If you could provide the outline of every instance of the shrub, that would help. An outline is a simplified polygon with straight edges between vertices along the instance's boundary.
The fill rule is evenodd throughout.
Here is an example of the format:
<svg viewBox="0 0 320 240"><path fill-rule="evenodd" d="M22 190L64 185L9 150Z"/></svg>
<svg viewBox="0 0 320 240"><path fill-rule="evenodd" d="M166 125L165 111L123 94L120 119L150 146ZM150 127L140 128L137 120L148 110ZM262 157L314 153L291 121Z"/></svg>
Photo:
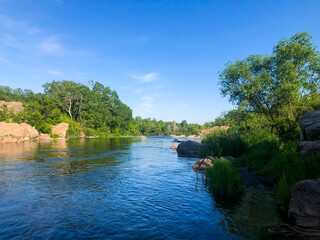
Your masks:
<svg viewBox="0 0 320 240"><path fill-rule="evenodd" d="M240 133L236 131L232 132L228 132L227 130L221 129L219 130L213 131L207 135L206 136L206 137L201 141L207 145L206 154L218 157L225 156L229 156L238 157L242 154L248 150L248 146L244 139L242 138Z"/></svg>
<svg viewBox="0 0 320 240"><path fill-rule="evenodd" d="M218 195L228 197L237 197L242 193L243 189L243 185L241 179L232 163L227 160L224 159L220 160L216 160L213 165L213 167L206 169L206 179L210 189L214 190Z"/></svg>

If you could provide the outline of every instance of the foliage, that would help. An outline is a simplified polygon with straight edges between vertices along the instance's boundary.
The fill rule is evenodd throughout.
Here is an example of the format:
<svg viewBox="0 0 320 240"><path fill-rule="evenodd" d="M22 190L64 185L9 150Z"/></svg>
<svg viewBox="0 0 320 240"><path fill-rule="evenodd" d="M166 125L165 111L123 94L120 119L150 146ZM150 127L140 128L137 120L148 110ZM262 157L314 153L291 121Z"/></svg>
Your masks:
<svg viewBox="0 0 320 240"><path fill-rule="evenodd" d="M217 195L228 197L237 197L243 190L243 185L241 179L232 163L230 161L223 159L219 160L215 160L212 168L207 168L206 173L206 178L210 189L214 190Z"/></svg>

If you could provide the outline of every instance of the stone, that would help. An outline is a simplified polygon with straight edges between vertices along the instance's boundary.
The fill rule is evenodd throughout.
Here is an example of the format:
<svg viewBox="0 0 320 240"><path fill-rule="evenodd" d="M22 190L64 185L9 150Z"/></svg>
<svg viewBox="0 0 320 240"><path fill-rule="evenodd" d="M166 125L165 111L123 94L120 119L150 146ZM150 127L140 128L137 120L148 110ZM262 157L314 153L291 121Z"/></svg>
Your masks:
<svg viewBox="0 0 320 240"><path fill-rule="evenodd" d="M42 141L49 141L53 140L49 134L45 134L41 133L39 136L39 140Z"/></svg>
<svg viewBox="0 0 320 240"><path fill-rule="evenodd" d="M36 139L39 135L38 131L33 127L25 123L17 124L19 123L12 123L0 122L0 141L1 143L14 142L22 142L34 139Z"/></svg>
<svg viewBox="0 0 320 240"><path fill-rule="evenodd" d="M181 140L175 139L174 138L173 142L177 142L178 143L183 142Z"/></svg>
<svg viewBox="0 0 320 240"><path fill-rule="evenodd" d="M174 145L170 147L170 149L176 151L178 146L179 145Z"/></svg>
<svg viewBox="0 0 320 240"><path fill-rule="evenodd" d="M52 127L52 135L57 135L61 138L65 138L66 137L66 133L69 127L69 124L67 123L61 123Z"/></svg>
<svg viewBox="0 0 320 240"><path fill-rule="evenodd" d="M288 217L298 226L310 228L320 228L320 182L319 178L314 180L305 180L295 183L291 190L291 198L288 213Z"/></svg>
<svg viewBox="0 0 320 240"><path fill-rule="evenodd" d="M206 146L205 144L201 144L201 143L189 140L179 144L177 148L177 152L179 157L183 157L198 158L204 150Z"/></svg>
<svg viewBox="0 0 320 240"><path fill-rule="evenodd" d="M207 157L202 159L201 159L198 161L194 163L193 168L196 171L202 171L209 167L212 167L213 165L213 161L216 159L213 157Z"/></svg>
<svg viewBox="0 0 320 240"><path fill-rule="evenodd" d="M80 133L79 136L80 138L84 138L85 136L85 134L84 133Z"/></svg>
<svg viewBox="0 0 320 240"><path fill-rule="evenodd" d="M145 136L140 136L140 139L143 140L147 139L147 137Z"/></svg>
<svg viewBox="0 0 320 240"><path fill-rule="evenodd" d="M298 146L297 151L302 155L309 155L313 153L320 153L320 140L316 141L301 141Z"/></svg>
<svg viewBox="0 0 320 240"><path fill-rule="evenodd" d="M316 111L312 111L307 113L303 115L299 121L300 127L301 142L302 141L309 141L320 140L320 111L318 110Z"/></svg>

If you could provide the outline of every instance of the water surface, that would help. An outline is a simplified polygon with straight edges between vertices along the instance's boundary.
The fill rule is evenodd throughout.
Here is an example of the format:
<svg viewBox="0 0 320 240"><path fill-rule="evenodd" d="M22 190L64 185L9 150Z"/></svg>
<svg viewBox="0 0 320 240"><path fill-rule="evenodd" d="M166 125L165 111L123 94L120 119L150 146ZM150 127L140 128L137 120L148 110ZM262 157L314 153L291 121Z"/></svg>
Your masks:
<svg viewBox="0 0 320 240"><path fill-rule="evenodd" d="M168 148L174 144L169 137L151 137L146 140L132 139L88 139L46 142L32 142L17 144L0 144L0 239L247 239L252 237L258 228L278 221L272 193L264 190L247 189L243 199L236 202L227 202L217 199L208 191L202 174L193 172L192 166L196 159L188 158L178 158L176 152Z"/></svg>

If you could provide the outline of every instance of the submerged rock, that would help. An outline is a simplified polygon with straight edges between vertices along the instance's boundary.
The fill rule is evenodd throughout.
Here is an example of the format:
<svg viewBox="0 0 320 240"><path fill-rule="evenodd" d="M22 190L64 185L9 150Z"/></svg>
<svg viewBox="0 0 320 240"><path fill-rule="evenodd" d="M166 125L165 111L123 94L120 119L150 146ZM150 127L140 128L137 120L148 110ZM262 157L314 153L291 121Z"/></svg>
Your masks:
<svg viewBox="0 0 320 240"><path fill-rule="evenodd" d="M170 147L170 149L176 151L178 146L179 145L174 145Z"/></svg>
<svg viewBox="0 0 320 240"><path fill-rule="evenodd" d="M69 124L67 123L61 123L52 127L52 133L53 135L57 135L61 138L65 138L66 136L67 130L68 132Z"/></svg>
<svg viewBox="0 0 320 240"><path fill-rule="evenodd" d="M201 157L201 153L203 152L206 146L205 144L201 144L201 143L189 140L188 141L180 143L178 146L177 151L179 157L187 157L194 158Z"/></svg>
<svg viewBox="0 0 320 240"><path fill-rule="evenodd" d="M295 183L291 190L291 198L288 213L288 217L297 225L302 227L315 228L320 228L320 179L315 180L305 180Z"/></svg>
<svg viewBox="0 0 320 240"><path fill-rule="evenodd" d="M201 159L195 163L194 162L193 169L196 171L202 171L209 167L212 167L213 165L213 161L216 159L213 157L207 157L202 159Z"/></svg>

